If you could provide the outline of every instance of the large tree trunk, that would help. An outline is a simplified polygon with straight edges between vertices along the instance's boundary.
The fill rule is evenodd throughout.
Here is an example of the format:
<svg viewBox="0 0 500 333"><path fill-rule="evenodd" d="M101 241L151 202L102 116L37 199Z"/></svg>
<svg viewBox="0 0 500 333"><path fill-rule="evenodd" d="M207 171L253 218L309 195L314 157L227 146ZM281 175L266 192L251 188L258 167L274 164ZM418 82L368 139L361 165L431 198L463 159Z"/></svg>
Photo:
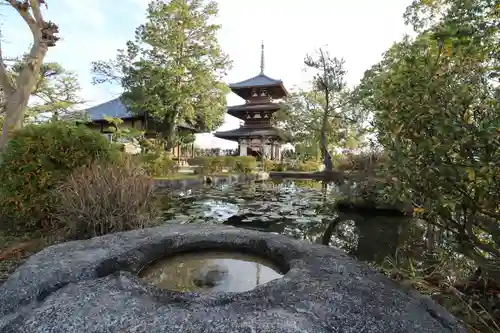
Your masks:
<svg viewBox="0 0 500 333"><path fill-rule="evenodd" d="M175 130L176 132L176 125L178 117L180 111L177 106L173 109L176 110L174 114L168 115L165 116L162 122L161 129L160 129L162 137L165 141L165 150L169 153L172 151L170 150L176 146L174 140L176 135Z"/></svg>
<svg viewBox="0 0 500 333"><path fill-rule="evenodd" d="M58 31L58 27L53 23L44 21L40 7L41 3L46 5L45 1L37 0L27 0L23 2L15 0L6 0L18 13L23 19L30 29L33 39L33 43L23 67L14 82L8 72L2 56L2 50L0 44L0 84L2 89L5 94L5 119L0 140L0 151L5 151L9 137L11 131L21 128L24 122L25 110L28 104L30 96L34 90L48 47L54 46L56 42L59 38L55 35Z"/></svg>
<svg viewBox="0 0 500 333"><path fill-rule="evenodd" d="M0 150L5 151L10 132L22 128L24 120L25 113L31 94L35 87L40 70L40 68L47 51L47 47L43 45L38 45L38 49L32 49L26 64L16 81L16 86L11 94L6 96L5 111L5 118L1 136L0 139ZM32 47L35 48L36 44Z"/></svg>

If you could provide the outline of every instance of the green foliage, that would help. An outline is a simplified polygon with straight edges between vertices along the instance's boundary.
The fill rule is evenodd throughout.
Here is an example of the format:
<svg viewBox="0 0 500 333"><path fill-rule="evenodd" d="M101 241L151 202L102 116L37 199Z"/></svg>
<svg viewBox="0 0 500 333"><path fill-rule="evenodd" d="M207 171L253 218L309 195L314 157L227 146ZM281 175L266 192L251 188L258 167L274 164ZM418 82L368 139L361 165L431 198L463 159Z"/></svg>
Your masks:
<svg viewBox="0 0 500 333"><path fill-rule="evenodd" d="M444 0L428 2L416 0L406 16L419 30L420 34L415 39L407 38L392 47L385 55L383 60L367 72L357 92L364 107L375 112L375 125L379 140L388 155L388 170L397 180L399 186L391 189L391 194L413 203L421 210L426 218L455 233L460 240L459 250L475 260L477 264L488 270L499 273L500 249L499 203L500 199L500 141L499 137L500 121L499 87L497 74L500 67L500 45L498 41L500 25L498 10L493 1L469 1L465 7L461 1Z"/></svg>
<svg viewBox="0 0 500 333"><path fill-rule="evenodd" d="M34 121L34 117L38 116L44 112L53 112L53 119L57 120L59 116L65 115L69 112L77 105L83 102L78 96L80 92L81 88L76 74L66 69L56 62L49 62L42 64L35 88L32 93L31 103L27 108L25 116L28 121ZM17 78L26 64L27 56L26 55L14 61L8 68L9 75L14 79Z"/></svg>
<svg viewBox="0 0 500 333"><path fill-rule="evenodd" d="M301 90L291 93L284 102L283 108L275 114L273 121L275 125L283 129L290 137L295 146L295 151L302 155L312 156L319 159L322 155L321 150L321 141L326 104L325 94L324 92L312 89L313 90ZM345 91L337 92L336 99L329 101L329 108L331 109L326 115L326 121L324 124L324 131L328 148L332 149L336 147L354 148L360 145L366 130L363 121L364 114L362 113L362 109L355 107L349 104L349 94Z"/></svg>
<svg viewBox="0 0 500 333"><path fill-rule="evenodd" d="M346 70L344 65L345 61L336 57L332 57L326 50L320 48L315 56L307 55L304 62L308 69L313 71L314 77L312 82L315 100L317 101L316 108L320 110L321 115L318 121L320 125L318 129L319 133L321 154L326 169L330 171L333 167L329 150L329 140L328 136L329 128L333 128L337 135L341 133L344 135L350 132L344 128L346 123L355 124L355 120L348 116L349 95L350 93L347 89L347 84L345 80ZM305 104L310 106L310 103Z"/></svg>
<svg viewBox="0 0 500 333"><path fill-rule="evenodd" d="M164 152L152 152L139 156L142 161L144 169L151 175L157 177L166 176L174 174L178 169L178 165L176 161L172 159L169 155Z"/></svg>
<svg viewBox="0 0 500 333"><path fill-rule="evenodd" d="M387 161L386 156L379 152L367 152L369 153L349 154L341 155L335 157L334 162L335 169L342 171L348 171L361 172L365 175L370 174L374 174L377 169L383 169L383 163Z"/></svg>
<svg viewBox="0 0 500 333"><path fill-rule="evenodd" d="M104 119L111 125L107 129L107 131L113 133L113 141L121 143L122 141L129 142L135 140L133 139L139 139L144 137L144 131L135 128L125 127L121 125L124 123L123 119L104 116ZM138 140L139 144L144 147Z"/></svg>
<svg viewBox="0 0 500 333"><path fill-rule="evenodd" d="M314 160L309 160L307 161L302 161L294 165L290 165L287 169L287 170L292 171L313 172L319 171L322 165L323 164L319 162Z"/></svg>
<svg viewBox="0 0 500 333"><path fill-rule="evenodd" d="M84 126L80 126L57 122L39 125L30 125L14 133L3 157L2 168L0 175L0 211L6 221L12 224L3 226L17 229L34 228L39 228L51 218L51 214L57 202L52 191L72 172L77 168L90 163L97 159L108 160L115 160L119 155L118 149L99 133L91 131Z"/></svg>
<svg viewBox="0 0 500 333"><path fill-rule="evenodd" d="M199 167L198 168L198 172L205 175L217 172L217 170L222 168L222 158L218 157L211 157L207 156L205 157L199 157L191 159L188 162L190 165Z"/></svg>
<svg viewBox="0 0 500 333"><path fill-rule="evenodd" d="M264 169L269 172L271 171L275 171L279 172L286 171L285 165L279 161L271 160L265 160L264 163Z"/></svg>
<svg viewBox="0 0 500 333"><path fill-rule="evenodd" d="M249 173L254 170L257 166L257 162L255 158L250 156L204 156L191 159L187 162L192 166L198 166L200 174L209 174L220 173L226 170L230 172Z"/></svg>
<svg viewBox="0 0 500 333"><path fill-rule="evenodd" d="M199 167L199 172L202 174L210 174L219 173L226 169L233 170L235 163L234 161L229 159L229 157L223 156L215 156L213 157L207 156L205 157L199 157L192 159L189 163L195 165Z"/></svg>
<svg viewBox="0 0 500 333"><path fill-rule="evenodd" d="M142 228L155 224L160 215L158 201L155 194L153 180L142 168L135 166L129 162L118 164L103 164L95 163L89 166L85 166L74 171L64 183L58 188L59 204L55 214L56 219L65 227L68 237L80 239L98 236L109 233Z"/></svg>
<svg viewBox="0 0 500 333"><path fill-rule="evenodd" d="M246 174L250 173L256 169L257 165L257 161L254 157L250 156L235 156L237 157L232 157L236 160L236 164L234 170L236 172L240 172Z"/></svg>
<svg viewBox="0 0 500 333"><path fill-rule="evenodd" d="M148 21L137 28L134 41L129 41L125 50L120 50L116 60L109 62L98 62L93 64L93 71L96 75L95 82L119 81L125 91L122 97L123 102L134 111L147 112L155 122L157 131L162 134L169 147L175 146L175 127L180 124L191 125L203 131L211 131L221 125L226 108L226 96L228 89L222 80L230 63L218 44L217 36L220 26L209 22L218 14L218 7L214 1L206 2L199 0L183 0L173 1L155 0L150 2L147 12Z"/></svg>

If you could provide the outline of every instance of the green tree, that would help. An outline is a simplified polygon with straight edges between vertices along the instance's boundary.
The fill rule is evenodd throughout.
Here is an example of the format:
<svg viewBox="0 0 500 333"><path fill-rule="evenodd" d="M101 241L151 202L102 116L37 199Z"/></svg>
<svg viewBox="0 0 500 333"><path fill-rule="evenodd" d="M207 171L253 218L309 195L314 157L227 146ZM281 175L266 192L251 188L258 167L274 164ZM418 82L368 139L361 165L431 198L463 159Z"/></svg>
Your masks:
<svg viewBox="0 0 500 333"><path fill-rule="evenodd" d="M55 120L65 115L73 110L75 106L83 102L79 97L80 87L77 76L72 72L67 70L58 63L54 62L42 64L36 84L31 96L32 103L26 107L24 114L24 124L38 120L45 120L40 118L40 113L52 113L52 119ZM25 56L21 59L16 59L6 63L8 76L15 80L22 70L25 65ZM5 108L0 109L0 118L5 117ZM0 104L4 94L0 90Z"/></svg>
<svg viewBox="0 0 500 333"><path fill-rule="evenodd" d="M186 123L200 128L200 130L210 131L221 125L226 108L226 96L228 89L222 79L230 65L228 58L222 51L216 37L221 26L209 22L217 15L218 9L216 2L205 2L201 0L155 0L150 2L147 12L147 22L137 28L135 40L127 42L127 48L120 51L116 59L112 61L94 63L95 83L115 81L121 83L125 91L122 97L123 102L135 112L146 112L155 120L157 130L166 141L168 148L173 146L177 140L175 128L177 124Z"/></svg>
<svg viewBox="0 0 500 333"><path fill-rule="evenodd" d="M281 128L289 135L291 140L295 145L296 152L302 155L312 156L319 160L321 156L320 140L321 118L322 112L320 102L317 94L311 91L300 90L290 94L284 102L281 110L276 113L273 119L274 124Z"/></svg>
<svg viewBox="0 0 500 333"><path fill-rule="evenodd" d="M328 51L320 48L316 55L307 55L304 61L307 69L314 71L313 86L313 90L316 101L317 110L321 110L320 124L320 129L319 133L321 150L326 170L333 170L332 156L329 151L329 133L333 134L338 144L342 137L346 139L352 136L354 132L352 130L357 123L361 126L359 109L353 108L350 102L350 94L345 79L346 72L343 59L331 56Z"/></svg>
<svg viewBox="0 0 500 333"><path fill-rule="evenodd" d="M32 34L33 42L25 60L25 64L19 74L14 78L8 74L6 65L3 57L1 44L0 47L0 87L4 94L5 101L4 102L5 115L2 133L0 140L0 149L4 151L8 141L10 130L22 128L26 109L30 97L36 85L40 70L49 47L53 47L59 38L55 35L59 32L57 25L49 21L44 20L42 13L41 6L46 4L46 0L27 0L23 1L15 0L2 0L2 3L12 7L28 25Z"/></svg>
<svg viewBox="0 0 500 333"><path fill-rule="evenodd" d="M74 110L76 106L84 102L80 97L81 88L76 74L67 70L58 63L54 62L42 64L36 87L32 94L34 98L34 103L28 107L27 112L29 116L34 117L46 112L52 113L52 120L57 120L62 116L66 115Z"/></svg>
<svg viewBox="0 0 500 333"><path fill-rule="evenodd" d="M328 151L335 148L355 148L360 144L366 131L362 109L355 104L351 103L349 92L344 81L345 70L343 68L343 60L331 58L327 52L320 49L315 59L309 55L305 61L307 68L316 72L312 84L312 89L295 91L284 102L284 108L277 113L273 120L275 124L291 135L297 152L306 155L325 158L329 156Z"/></svg>
<svg viewBox="0 0 500 333"><path fill-rule="evenodd" d="M375 113L375 126L379 140L389 156L388 168L398 181L391 191L393 195L402 196L424 211L428 220L453 233L459 241L459 250L476 261L479 266L494 274L498 274L500 266L500 184L499 180L500 168L500 114L498 75L500 50L498 41L500 24L500 9L496 1L457 1L447 0L425 1L416 1L408 9L406 17L419 34L416 38L406 38L389 49L382 61L367 72L357 91L364 106Z"/></svg>

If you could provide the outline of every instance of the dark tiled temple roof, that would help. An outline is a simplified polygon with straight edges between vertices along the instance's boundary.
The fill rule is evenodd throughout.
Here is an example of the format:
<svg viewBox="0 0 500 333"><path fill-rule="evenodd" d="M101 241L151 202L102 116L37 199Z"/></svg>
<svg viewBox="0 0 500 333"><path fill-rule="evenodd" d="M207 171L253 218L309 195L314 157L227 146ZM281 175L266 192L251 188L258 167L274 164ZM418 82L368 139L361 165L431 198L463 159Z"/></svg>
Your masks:
<svg viewBox="0 0 500 333"><path fill-rule="evenodd" d="M116 98L106 102L92 107L85 110L85 112L88 116L90 121L96 122L101 121L105 121L105 117L118 118L123 119L136 117L137 115L132 112L121 102L120 98ZM179 124L178 127L180 127L191 130L196 131L195 127L185 124Z"/></svg>
<svg viewBox="0 0 500 333"><path fill-rule="evenodd" d="M264 103L262 104L247 104L232 106L228 107L227 113L240 119L244 120L244 117L247 111L252 112L267 111L274 112L279 110L283 106L278 103Z"/></svg>
<svg viewBox="0 0 500 333"><path fill-rule="evenodd" d="M135 116L120 100L121 99L117 98L107 102L94 106L85 110L89 117L91 121L101 121L105 120L105 117L119 118L123 119L124 118L131 118Z"/></svg>
<svg viewBox="0 0 500 333"><path fill-rule="evenodd" d="M231 106L228 107L228 111L275 111L279 110L282 106L282 104L276 103L249 104L251 103L247 104L246 104Z"/></svg>
<svg viewBox="0 0 500 333"><path fill-rule="evenodd" d="M283 141L288 141L288 136L284 132L279 129L272 127L260 127L258 128L246 126L241 126L240 128L232 130L221 132L215 132L213 136L223 139L231 140L236 141L240 138L249 137L274 137L278 138Z"/></svg>
<svg viewBox="0 0 500 333"><path fill-rule="evenodd" d="M264 74L261 74L254 77L240 82L229 84L230 89L236 89L250 87L259 87L277 85L281 85L284 83L280 80L276 80L271 78Z"/></svg>

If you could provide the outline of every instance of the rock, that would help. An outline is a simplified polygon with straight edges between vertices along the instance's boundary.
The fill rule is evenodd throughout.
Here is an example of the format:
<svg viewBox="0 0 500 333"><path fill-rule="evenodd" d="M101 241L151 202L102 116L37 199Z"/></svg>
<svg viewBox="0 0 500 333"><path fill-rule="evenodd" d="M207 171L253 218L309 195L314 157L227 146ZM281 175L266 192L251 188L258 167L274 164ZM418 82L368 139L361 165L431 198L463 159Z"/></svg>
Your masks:
<svg viewBox="0 0 500 333"><path fill-rule="evenodd" d="M46 333L148 332L219 333L230 332L321 333L325 332L348 333L466 333L465 329L452 316L430 299L400 288L396 283L365 265L356 261L337 249L306 243L280 235L220 226L169 225L154 228L114 234L83 241L69 242L47 248L28 259L0 288L0 332L19 333ZM184 293L162 290L141 280L137 275L142 268L156 259L182 251L205 251L214 248L244 251L269 258L285 273L284 277L261 285L248 292L204 294Z"/></svg>

